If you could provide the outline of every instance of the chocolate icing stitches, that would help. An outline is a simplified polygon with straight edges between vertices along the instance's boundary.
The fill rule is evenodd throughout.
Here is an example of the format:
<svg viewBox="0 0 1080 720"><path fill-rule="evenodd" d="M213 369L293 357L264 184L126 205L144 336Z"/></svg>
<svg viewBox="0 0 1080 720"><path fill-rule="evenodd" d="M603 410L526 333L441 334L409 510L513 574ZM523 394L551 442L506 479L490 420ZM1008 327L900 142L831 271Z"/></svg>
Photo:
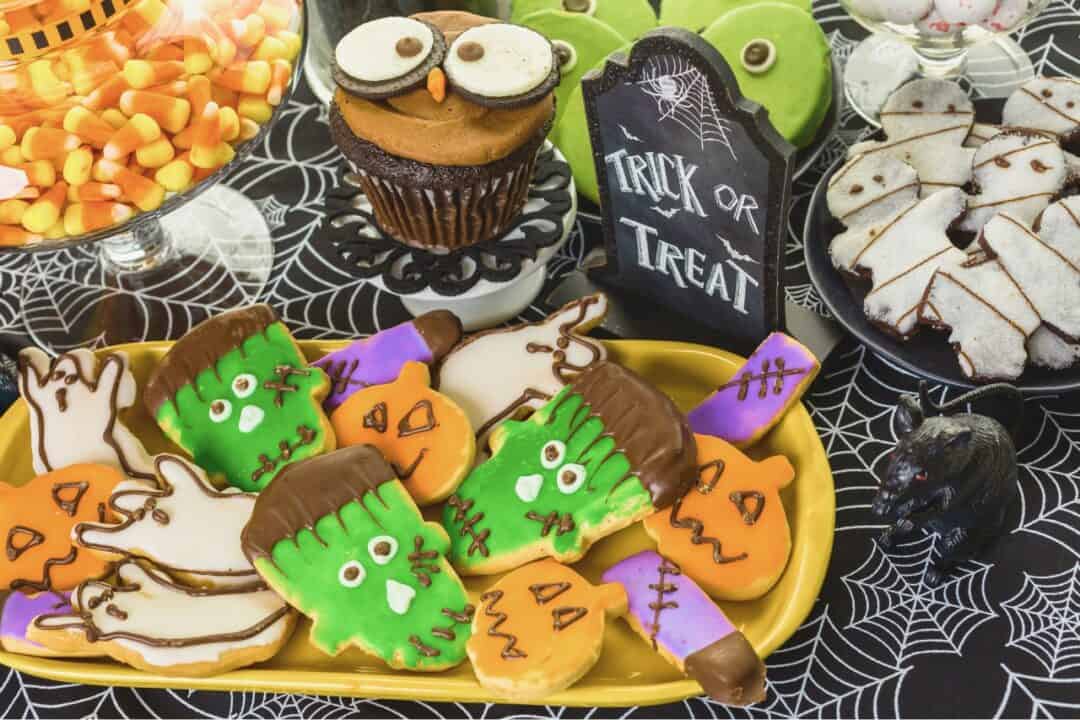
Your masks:
<svg viewBox="0 0 1080 720"><path fill-rule="evenodd" d="M495 610L495 606L501 599L504 593L500 590L486 592L481 595L481 601L487 603L484 609L484 615L495 619L486 631L489 636L505 639L505 643L500 654L503 659L518 659L527 657L526 653L517 647L517 639L514 635L500 631L499 629L508 617L506 613Z"/></svg>

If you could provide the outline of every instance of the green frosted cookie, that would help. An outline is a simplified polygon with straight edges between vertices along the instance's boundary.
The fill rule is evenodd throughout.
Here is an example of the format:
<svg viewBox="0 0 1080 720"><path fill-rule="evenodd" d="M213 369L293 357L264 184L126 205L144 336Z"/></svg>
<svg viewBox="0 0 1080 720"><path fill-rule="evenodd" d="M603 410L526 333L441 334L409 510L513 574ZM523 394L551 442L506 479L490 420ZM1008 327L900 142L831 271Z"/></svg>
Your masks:
<svg viewBox="0 0 1080 720"><path fill-rule="evenodd" d="M597 20L607 24L616 32L628 39L635 39L657 26L657 18L648 0L513 0L512 22L521 23L530 15L545 10L567 11L579 14L591 15Z"/></svg>
<svg viewBox="0 0 1080 720"><path fill-rule="evenodd" d="M761 0L664 0L661 6L659 25L682 27L697 32L701 32L728 11L759 2ZM809 13L811 9L811 0L783 0Z"/></svg>
<svg viewBox="0 0 1080 720"><path fill-rule="evenodd" d="M589 70L600 63L612 52L626 45L627 40L604 22L583 14L560 11L542 11L523 18L520 23L545 36L554 43L561 62L561 81L556 89L557 105L556 126L568 107L570 96L579 85L582 78Z"/></svg>
<svg viewBox="0 0 1080 720"><path fill-rule="evenodd" d="M814 18L796 6L783 2L761 2L732 10L708 27L702 36L719 50L732 68L743 95L768 108L770 121L781 135L798 147L804 147L812 141L826 116L832 97L832 67L828 40Z"/></svg>

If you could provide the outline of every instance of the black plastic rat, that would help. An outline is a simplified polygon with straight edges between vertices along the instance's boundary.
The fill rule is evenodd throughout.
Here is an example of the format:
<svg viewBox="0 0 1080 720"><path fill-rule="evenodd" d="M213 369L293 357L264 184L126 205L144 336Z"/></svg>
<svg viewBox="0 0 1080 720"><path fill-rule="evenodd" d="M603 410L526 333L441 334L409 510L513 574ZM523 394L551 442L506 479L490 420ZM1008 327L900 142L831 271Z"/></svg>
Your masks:
<svg viewBox="0 0 1080 720"><path fill-rule="evenodd" d="M973 391L939 407L931 401L925 381L920 386L919 396L902 396L896 415L899 439L872 507L874 515L893 521L877 541L886 550L897 540L922 529L939 535L939 556L926 576L926 583L937 586L953 566L973 557L1003 532L1008 510L1018 491L1018 472L1015 446L1009 431L999 422L986 416L967 413L951 415L959 408L982 399L999 396L1015 405L1016 428L1023 411L1023 398L1015 387L1002 383Z"/></svg>

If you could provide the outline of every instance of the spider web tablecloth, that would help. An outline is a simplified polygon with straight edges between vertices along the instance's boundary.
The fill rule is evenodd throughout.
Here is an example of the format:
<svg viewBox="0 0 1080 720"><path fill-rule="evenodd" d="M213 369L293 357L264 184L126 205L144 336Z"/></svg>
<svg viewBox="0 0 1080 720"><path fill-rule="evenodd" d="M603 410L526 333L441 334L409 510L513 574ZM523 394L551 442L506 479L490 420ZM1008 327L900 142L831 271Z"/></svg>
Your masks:
<svg viewBox="0 0 1080 720"><path fill-rule="evenodd" d="M1028 436L1020 448L1022 501L1013 511L1013 532L990 553L963 567L943 586L931 589L922 580L933 553L933 539L923 537L886 556L871 542L879 530L867 508L894 437L893 407L899 393L914 391L918 383L849 340L831 357L806 400L836 473L837 533L830 573L817 605L797 634L769 659L769 693L764 704L736 711L701 698L661 707L597 710L418 703L262 694L138 690L62 685L0 668L0 709L4 717L146 716L253 717L696 717L859 717L996 716L1064 717L1080 715L1080 404L1076 395L1039 397L1028 401ZM328 139L325 113L303 87L261 148L228 182L256 202L275 235L275 255L266 285L247 285L224 263L218 271L250 299L273 303L301 338L354 337L400 322L406 315L397 300L331 267L308 243L320 229L324 193L333 184L340 158ZM61 322L98 278L81 270L92 249L0 259L0 334L24 335L26 316ZM788 298L821 312L821 304L808 279L802 259L801 232L811 192L825 170L868 130L849 110L813 170L797 182L788 231ZM1019 37L1041 73L1080 75L1080 0L1058 0ZM845 58L862 35L836 2L816 2L815 10L840 58ZM580 222L569 243L551 264L552 282L575 266L599 240L599 227ZM198 298L181 298L164 305L134 298L143 312L165 322L181 322L198 308ZM38 283L49 284L51 303L24 307L23 292ZM536 320L542 312L533 306L525 316Z"/></svg>

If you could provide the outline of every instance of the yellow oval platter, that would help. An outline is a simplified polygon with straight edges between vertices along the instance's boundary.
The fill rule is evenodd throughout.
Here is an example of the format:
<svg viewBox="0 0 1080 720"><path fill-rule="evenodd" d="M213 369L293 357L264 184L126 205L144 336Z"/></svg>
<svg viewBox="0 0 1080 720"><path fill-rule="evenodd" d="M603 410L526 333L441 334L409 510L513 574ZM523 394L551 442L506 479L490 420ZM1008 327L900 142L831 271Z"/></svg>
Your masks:
<svg viewBox="0 0 1080 720"><path fill-rule="evenodd" d="M294 693L453 702L500 702L478 684L468 663L441 674L398 673L356 649L329 658L307 644L307 626L300 626L285 649L268 663L209 678L176 678L145 673L119 664L95 660L49 659L0 652L0 663L27 673L64 682L116 686ZM783 577L766 596L751 602L720 604L762 657L767 657L793 634L811 610L825 578L832 547L835 517L834 483L826 455L807 410L800 404L790 411L777 428L748 452L755 459L784 454L796 469L796 480L781 493L793 534L793 552ZM544 699L544 704L578 706L638 706L676 701L702 694L700 686L674 669L620 620L608 623L602 657L590 673L573 687ZM633 340L606 342L613 359L640 373L669 395L686 412L734 375L743 359L723 351L693 344ZM27 407L19 400L0 420L0 466L5 467L5 481L19 486L32 477ZM596 583L604 569L627 556L655 546L638 524L596 544L575 569ZM114 347L129 353L139 388L172 343L156 342ZM140 404L124 419L152 452L175 451ZM300 345L311 361L345 345L343 341L302 341ZM499 576L465 579L473 600Z"/></svg>

